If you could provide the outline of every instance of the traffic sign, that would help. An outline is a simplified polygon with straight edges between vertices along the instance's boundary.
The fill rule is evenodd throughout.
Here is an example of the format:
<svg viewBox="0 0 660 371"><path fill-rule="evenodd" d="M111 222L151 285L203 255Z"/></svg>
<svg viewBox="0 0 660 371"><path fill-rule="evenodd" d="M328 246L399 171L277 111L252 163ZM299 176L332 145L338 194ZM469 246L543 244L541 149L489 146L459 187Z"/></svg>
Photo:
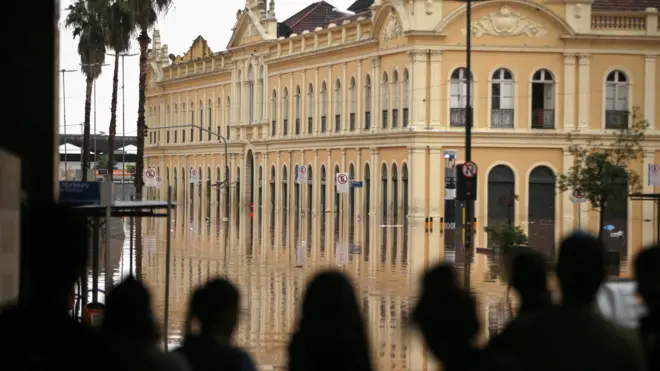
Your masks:
<svg viewBox="0 0 660 371"><path fill-rule="evenodd" d="M349 179L348 174L344 173L337 173L336 176L336 183L337 193L348 193L350 188L349 183L348 184Z"/></svg>
<svg viewBox="0 0 660 371"><path fill-rule="evenodd" d="M647 184L650 186L660 186L660 164L649 164L648 167L648 180Z"/></svg>
<svg viewBox="0 0 660 371"><path fill-rule="evenodd" d="M198 183L199 179L198 169L192 168L190 170L190 183L192 184L194 184Z"/></svg>
<svg viewBox="0 0 660 371"><path fill-rule="evenodd" d="M296 172L297 174L296 179L296 183L301 184L306 184L308 179L307 180L307 176L306 172L307 168L303 166L297 166Z"/></svg>
<svg viewBox="0 0 660 371"><path fill-rule="evenodd" d="M470 161L469 161L465 163L464 163L461 170L462 173L465 178L472 178L476 177L477 173L477 166L474 162Z"/></svg>
<svg viewBox="0 0 660 371"><path fill-rule="evenodd" d="M575 188L572 193L570 199L571 197L571 201L575 203L582 203L587 201L586 195L578 188Z"/></svg>
<svg viewBox="0 0 660 371"><path fill-rule="evenodd" d="M150 180L154 179L156 176L156 170L153 168L149 168L145 170L145 177Z"/></svg>

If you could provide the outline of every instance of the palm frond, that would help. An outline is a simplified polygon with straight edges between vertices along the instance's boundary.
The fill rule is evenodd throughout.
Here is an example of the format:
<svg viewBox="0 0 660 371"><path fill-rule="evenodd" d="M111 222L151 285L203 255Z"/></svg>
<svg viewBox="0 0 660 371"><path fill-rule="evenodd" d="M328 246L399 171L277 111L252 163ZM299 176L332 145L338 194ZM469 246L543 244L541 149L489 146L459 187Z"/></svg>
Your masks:
<svg viewBox="0 0 660 371"><path fill-rule="evenodd" d="M106 34L103 19L103 10L106 4L104 0L78 0L67 8L68 13L65 22L65 27L73 29L73 37L78 39L78 44L77 51L81 58L81 70L87 76L95 79L101 74L101 66L105 61L106 47Z"/></svg>

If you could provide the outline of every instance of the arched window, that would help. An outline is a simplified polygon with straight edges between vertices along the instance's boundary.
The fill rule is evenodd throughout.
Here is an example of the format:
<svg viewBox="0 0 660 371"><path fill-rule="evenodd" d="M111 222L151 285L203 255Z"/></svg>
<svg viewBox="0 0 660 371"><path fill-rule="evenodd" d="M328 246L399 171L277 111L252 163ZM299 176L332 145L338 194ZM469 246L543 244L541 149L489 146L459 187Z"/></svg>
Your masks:
<svg viewBox="0 0 660 371"><path fill-rule="evenodd" d="M392 110L392 128L398 128L398 118L399 96L399 82L398 71L394 70L393 73L392 85L393 89Z"/></svg>
<svg viewBox="0 0 660 371"><path fill-rule="evenodd" d="M313 132L313 128L314 104L314 88L312 84L310 83L308 87L307 101L307 117L308 115L307 124L307 134L312 134Z"/></svg>
<svg viewBox="0 0 660 371"><path fill-rule="evenodd" d="M488 215L488 227L494 227L503 224L513 225L515 222L515 179L513 171L507 165L497 165L491 169L488 175L488 203L487 207ZM492 247L492 241L489 240L488 247Z"/></svg>
<svg viewBox="0 0 660 371"><path fill-rule="evenodd" d="M408 127L409 123L409 88L410 90L409 83L409 74L407 69L404 69L403 78L403 99L402 104L403 110L402 127Z"/></svg>
<svg viewBox="0 0 660 371"><path fill-rule="evenodd" d="M216 129L217 135L221 136L222 134L221 129L221 125L222 115L221 117L222 109L222 98L218 98L217 100L216 107L216 116L215 114L216 120Z"/></svg>
<svg viewBox="0 0 660 371"><path fill-rule="evenodd" d="M166 107L166 126L171 126L171 114L170 107L168 104ZM170 138L170 133L171 129L167 129L166 132L166 143L169 144L171 139ZM169 183L169 179L168 177L168 181Z"/></svg>
<svg viewBox="0 0 660 371"><path fill-rule="evenodd" d="M531 119L531 127L537 129L554 129L555 115L555 98L554 79L552 74L549 70L541 69L534 73L532 81L532 89L531 102L532 106Z"/></svg>
<svg viewBox="0 0 660 371"><path fill-rule="evenodd" d="M204 118L203 120L204 106L203 101L199 100L199 121L197 125L199 126L198 131L198 138L200 142L203 140L203 132L202 128L204 127Z"/></svg>
<svg viewBox="0 0 660 371"><path fill-rule="evenodd" d="M277 92L274 88L272 92L271 103L271 136L276 136L277 132Z"/></svg>
<svg viewBox="0 0 660 371"><path fill-rule="evenodd" d="M254 102L254 90L255 86L254 85L255 79L253 66L251 64L248 69L247 92L247 99L248 107L247 105L248 113L248 122L253 124L254 120L254 111L255 107Z"/></svg>
<svg viewBox="0 0 660 371"><path fill-rule="evenodd" d="M451 75L450 82L450 127L465 127L466 122L467 90L467 85L468 81L466 68L461 67L454 70ZM470 78L470 87L471 93L470 100L471 106L474 101L473 78Z"/></svg>
<svg viewBox="0 0 660 371"><path fill-rule="evenodd" d="M384 162L381 166L381 208L382 220L383 224L386 224L388 215L388 192L389 188L388 175L388 170L387 166Z"/></svg>
<svg viewBox="0 0 660 371"><path fill-rule="evenodd" d="M349 130L354 132L355 128L355 123L356 117L355 119L356 101L356 85L355 78L351 78L350 82L349 113Z"/></svg>
<svg viewBox="0 0 660 371"><path fill-rule="evenodd" d="M555 189L556 189L554 172L548 166L537 166L531 172L529 176L528 215L528 230L529 246L538 249L545 255L550 258L554 257L555 235Z"/></svg>
<svg viewBox="0 0 660 371"><path fill-rule="evenodd" d="M385 130L388 126L388 121L389 99L389 83L388 76L387 72L384 72L383 75L381 98L382 98L382 123L381 127Z"/></svg>
<svg viewBox="0 0 660 371"><path fill-rule="evenodd" d="M301 127L301 122L300 124L301 116L301 91L299 86L296 87L295 96L295 133L296 135L300 135Z"/></svg>
<svg viewBox="0 0 660 371"><path fill-rule="evenodd" d="M190 105L190 125L195 125L195 114L194 103L191 102ZM189 128L190 136L190 142L194 142L194 128L192 127Z"/></svg>
<svg viewBox="0 0 660 371"><path fill-rule="evenodd" d="M629 93L630 87L628 79L625 73L619 70L616 70L609 73L606 80L606 92L605 125L606 129L618 129L627 128L629 125Z"/></svg>
<svg viewBox="0 0 660 371"><path fill-rule="evenodd" d="M337 78L335 86L335 113L334 111L335 117L335 132L341 132L341 114L342 109L341 88L341 80Z"/></svg>
<svg viewBox="0 0 660 371"><path fill-rule="evenodd" d="M288 90L285 86L284 90L284 94L282 104L283 125L283 129L282 133L284 136L288 135L288 125L289 107L289 103Z"/></svg>
<svg viewBox="0 0 660 371"><path fill-rule="evenodd" d="M178 105L176 104L175 103L172 118L172 125L174 126L178 126L179 119L178 115L179 115L178 109ZM178 143L178 135L179 129L175 128L173 130L173 143Z"/></svg>
<svg viewBox="0 0 660 371"><path fill-rule="evenodd" d="M266 90L265 84L266 78L265 74L265 70L263 66L260 66L260 70L257 89L258 91L258 99L259 113L258 118L261 122L265 122L265 117L264 115L266 102L263 100L266 95L265 88Z"/></svg>
<svg viewBox="0 0 660 371"><path fill-rule="evenodd" d="M367 74L365 80L364 98L365 112L365 116L364 129L368 131L371 127L371 121L372 99L372 88L370 75Z"/></svg>
<svg viewBox="0 0 660 371"><path fill-rule="evenodd" d="M364 236L370 236L371 204L371 179L370 168L369 163L365 163L364 168L364 176L363 174L364 182L364 202L364 208L362 212L365 219L363 224L364 228ZM364 251L363 253L365 261L369 261L370 245L370 239L366 237L364 247Z"/></svg>
<svg viewBox="0 0 660 371"><path fill-rule="evenodd" d="M213 122L212 113L212 107L213 105L211 99L208 100L207 109L207 123L208 121L207 128L208 132L207 133L207 139L211 141L211 133L213 132L212 127Z"/></svg>
<svg viewBox="0 0 660 371"><path fill-rule="evenodd" d="M181 113L180 111L181 118L181 122L182 126L186 124L186 115L187 117L186 105L184 102L181 107ZM186 129L182 127L181 132L181 142L184 143L186 142Z"/></svg>
<svg viewBox="0 0 660 371"><path fill-rule="evenodd" d="M176 202L177 200L178 189L178 185L177 168L174 168L173 171L173 176L172 185L173 189L172 194L172 200Z"/></svg>
<svg viewBox="0 0 660 371"><path fill-rule="evenodd" d="M324 133L327 131L327 86L325 81L323 81L321 87L320 93L321 105L321 132Z"/></svg>
<svg viewBox="0 0 660 371"><path fill-rule="evenodd" d="M491 102L491 127L496 128L514 128L514 83L512 73L506 69L502 68L495 71L492 77L491 88L492 101Z"/></svg>
<svg viewBox="0 0 660 371"><path fill-rule="evenodd" d="M236 122L241 123L242 121L242 116L241 118L242 112L242 84L243 76L241 71L240 70L237 72L236 93L236 98L235 96L236 102L236 116L235 118Z"/></svg>
<svg viewBox="0 0 660 371"><path fill-rule="evenodd" d="M225 138L226 140L230 140L230 135L231 131L230 127L231 123L231 98L227 96L226 102L226 106L225 111L226 115L225 122L226 133Z"/></svg>

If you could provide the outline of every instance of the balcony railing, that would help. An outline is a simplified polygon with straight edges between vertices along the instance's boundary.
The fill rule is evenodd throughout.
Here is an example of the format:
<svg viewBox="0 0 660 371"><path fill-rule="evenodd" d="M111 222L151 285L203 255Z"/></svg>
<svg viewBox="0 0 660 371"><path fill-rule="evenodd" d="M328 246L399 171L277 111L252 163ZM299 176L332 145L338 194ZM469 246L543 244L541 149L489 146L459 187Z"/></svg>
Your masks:
<svg viewBox="0 0 660 371"><path fill-rule="evenodd" d="M392 128L397 128L398 126L398 109L392 109Z"/></svg>
<svg viewBox="0 0 660 371"><path fill-rule="evenodd" d="M409 126L409 112L408 108L403 108L402 115L402 125L404 128Z"/></svg>
<svg viewBox="0 0 660 371"><path fill-rule="evenodd" d="M307 134L310 134L310 136L313 132L313 119L312 117L308 117L307 128Z"/></svg>
<svg viewBox="0 0 660 371"><path fill-rule="evenodd" d="M334 131L336 132L340 132L341 130L341 115L335 115L335 127Z"/></svg>
<svg viewBox="0 0 660 371"><path fill-rule="evenodd" d="M531 119L532 119L531 127L535 129L554 129L555 127L554 122L555 124L555 113L554 109L532 109L532 115Z"/></svg>
<svg viewBox="0 0 660 371"><path fill-rule="evenodd" d="M276 122L274 119L271 123L271 136L276 136Z"/></svg>
<svg viewBox="0 0 660 371"><path fill-rule="evenodd" d="M629 111L605 110L605 125L606 129L624 129L629 127Z"/></svg>
<svg viewBox="0 0 660 371"><path fill-rule="evenodd" d="M491 128L514 128L514 109L491 109Z"/></svg>
<svg viewBox="0 0 660 371"><path fill-rule="evenodd" d="M382 113L382 128L385 129L388 127L388 112L387 110L383 110Z"/></svg>
<svg viewBox="0 0 660 371"><path fill-rule="evenodd" d="M327 131L327 118L326 116L322 116L321 119L321 132L324 133Z"/></svg>
<svg viewBox="0 0 660 371"><path fill-rule="evenodd" d="M349 116L349 130L351 131L355 131L355 122L356 116L355 118L355 113L350 113Z"/></svg>
<svg viewBox="0 0 660 371"><path fill-rule="evenodd" d="M283 134L284 136L288 135L288 119L283 119Z"/></svg>
<svg viewBox="0 0 660 371"><path fill-rule="evenodd" d="M466 109L464 108L450 108L450 127L465 127L466 119Z"/></svg>
<svg viewBox="0 0 660 371"><path fill-rule="evenodd" d="M301 119L297 118L295 120L295 135L300 135L300 131L301 129L300 120Z"/></svg>
<svg viewBox="0 0 660 371"><path fill-rule="evenodd" d="M365 112L365 116L364 129L366 130L370 130L371 126L371 113L369 112Z"/></svg>

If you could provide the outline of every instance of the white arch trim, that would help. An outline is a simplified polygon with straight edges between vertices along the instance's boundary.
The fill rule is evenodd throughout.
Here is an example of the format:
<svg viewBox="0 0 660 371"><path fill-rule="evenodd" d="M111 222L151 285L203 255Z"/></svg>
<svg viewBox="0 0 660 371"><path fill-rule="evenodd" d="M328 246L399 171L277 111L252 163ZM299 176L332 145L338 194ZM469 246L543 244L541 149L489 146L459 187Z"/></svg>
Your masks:
<svg viewBox="0 0 660 371"><path fill-rule="evenodd" d="M391 10L393 10L399 18L404 32L410 28L409 21L405 14L407 13L403 6L403 2L396 4L390 2L381 6L377 13L373 19L373 24L372 39L378 39L381 30L384 22L389 15Z"/></svg>

